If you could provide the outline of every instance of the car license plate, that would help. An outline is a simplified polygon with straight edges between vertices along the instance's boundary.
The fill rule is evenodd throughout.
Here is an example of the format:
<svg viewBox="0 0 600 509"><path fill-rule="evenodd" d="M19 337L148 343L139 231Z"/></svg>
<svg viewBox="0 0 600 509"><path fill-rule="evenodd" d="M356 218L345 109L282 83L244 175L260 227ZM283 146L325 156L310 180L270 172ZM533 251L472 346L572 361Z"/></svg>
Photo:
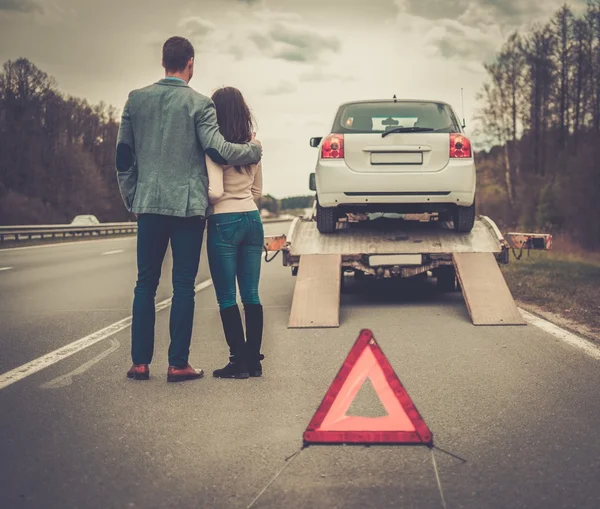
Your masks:
<svg viewBox="0 0 600 509"><path fill-rule="evenodd" d="M373 255L369 257L369 264L371 267L384 266L391 266L395 265L402 266L421 266L423 262L421 254L399 254L395 255Z"/></svg>
<svg viewBox="0 0 600 509"><path fill-rule="evenodd" d="M423 164L423 152L371 152L371 165L419 165Z"/></svg>

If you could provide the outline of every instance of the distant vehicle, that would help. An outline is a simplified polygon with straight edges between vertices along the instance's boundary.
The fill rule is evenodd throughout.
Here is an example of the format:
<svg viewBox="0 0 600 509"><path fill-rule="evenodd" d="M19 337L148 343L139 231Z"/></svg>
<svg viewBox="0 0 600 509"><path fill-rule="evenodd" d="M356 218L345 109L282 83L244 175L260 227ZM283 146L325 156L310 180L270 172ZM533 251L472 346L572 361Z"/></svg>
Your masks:
<svg viewBox="0 0 600 509"><path fill-rule="evenodd" d="M95 225L100 224L100 221L93 215L77 215L70 224L77 226Z"/></svg>
<svg viewBox="0 0 600 509"><path fill-rule="evenodd" d="M316 219L319 233L334 233L338 219L349 213L437 213L442 221L453 221L455 230L469 233L474 226L476 173L471 145L454 110L447 103L432 101L394 100L359 101L342 104L337 111L331 132L326 138L312 138L310 145L320 149L315 173L311 175L310 188L317 193Z"/></svg>

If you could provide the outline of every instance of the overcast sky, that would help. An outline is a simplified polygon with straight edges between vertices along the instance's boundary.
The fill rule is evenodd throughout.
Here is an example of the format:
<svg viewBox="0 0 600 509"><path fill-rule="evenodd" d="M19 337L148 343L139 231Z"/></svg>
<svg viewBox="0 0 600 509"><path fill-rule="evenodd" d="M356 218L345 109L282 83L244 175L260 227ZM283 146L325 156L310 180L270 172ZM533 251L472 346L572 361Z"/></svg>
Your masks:
<svg viewBox="0 0 600 509"><path fill-rule="evenodd" d="M171 34L189 37L196 49L196 71L190 86L207 95L221 85L236 86L243 92L258 121L258 135L264 146L265 191L280 197L308 193L308 175L314 168L318 152L307 144L310 137L328 134L338 104L348 100L392 97L442 100L451 103L461 115L460 89L464 86L467 132L476 106L475 97L485 77L483 62L491 60L509 32L539 20L547 20L564 0L171 0L160 4L146 0L0 0L0 62L24 56L57 79L61 91L96 102L104 101L121 109L129 91L162 78L161 45ZM570 2L576 9L585 5L585 0Z"/></svg>

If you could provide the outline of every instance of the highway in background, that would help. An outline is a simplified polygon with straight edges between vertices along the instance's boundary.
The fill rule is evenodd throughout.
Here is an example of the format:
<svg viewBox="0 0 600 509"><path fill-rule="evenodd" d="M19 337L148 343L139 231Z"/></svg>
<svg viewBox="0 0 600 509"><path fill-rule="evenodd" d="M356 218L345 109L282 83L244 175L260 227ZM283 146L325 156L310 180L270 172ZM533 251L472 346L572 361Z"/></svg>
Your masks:
<svg viewBox="0 0 600 509"><path fill-rule="evenodd" d="M349 277L342 299L341 328L328 330L287 330L287 324L295 280L279 259L264 265L261 292L266 314L264 378L241 381L206 379L184 384L166 384L169 309L157 313L157 348L148 383L124 379L129 365L129 328L0 390L0 508L244 508L250 506L266 508L600 508L600 434L599 361L536 327L473 327L460 294L438 295L432 285L395 282L358 287ZM130 316L135 274L135 238L121 238L38 248L0 251L0 300L0 375ZM371 329L435 437L436 451L422 447L309 447L286 463L286 459L301 449L303 432L362 327ZM227 353L212 286L198 292L191 363L209 373L226 363ZM365 384L351 410L359 415L378 415L381 410L372 389ZM166 258L157 302L171 297L170 257ZM287 224L266 225L267 234L285 233ZM197 283L210 278L204 256Z"/></svg>

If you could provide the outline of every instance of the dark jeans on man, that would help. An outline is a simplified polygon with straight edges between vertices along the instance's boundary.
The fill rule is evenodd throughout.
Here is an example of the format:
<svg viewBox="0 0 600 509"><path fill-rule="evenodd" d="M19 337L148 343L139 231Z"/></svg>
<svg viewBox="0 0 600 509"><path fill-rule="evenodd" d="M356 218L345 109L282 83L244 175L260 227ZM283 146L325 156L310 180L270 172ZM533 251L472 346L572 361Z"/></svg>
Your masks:
<svg viewBox="0 0 600 509"><path fill-rule="evenodd" d="M152 214L141 214L138 219L137 253L138 275L137 283L134 293L132 332L132 358L134 364L150 364L153 356L155 331L155 298L165 254L170 239L173 258L172 280L173 284L173 296L170 317L170 330L169 365L181 368L187 367L192 331L195 302L195 282L198 270L206 218L197 216L187 218Z"/></svg>

